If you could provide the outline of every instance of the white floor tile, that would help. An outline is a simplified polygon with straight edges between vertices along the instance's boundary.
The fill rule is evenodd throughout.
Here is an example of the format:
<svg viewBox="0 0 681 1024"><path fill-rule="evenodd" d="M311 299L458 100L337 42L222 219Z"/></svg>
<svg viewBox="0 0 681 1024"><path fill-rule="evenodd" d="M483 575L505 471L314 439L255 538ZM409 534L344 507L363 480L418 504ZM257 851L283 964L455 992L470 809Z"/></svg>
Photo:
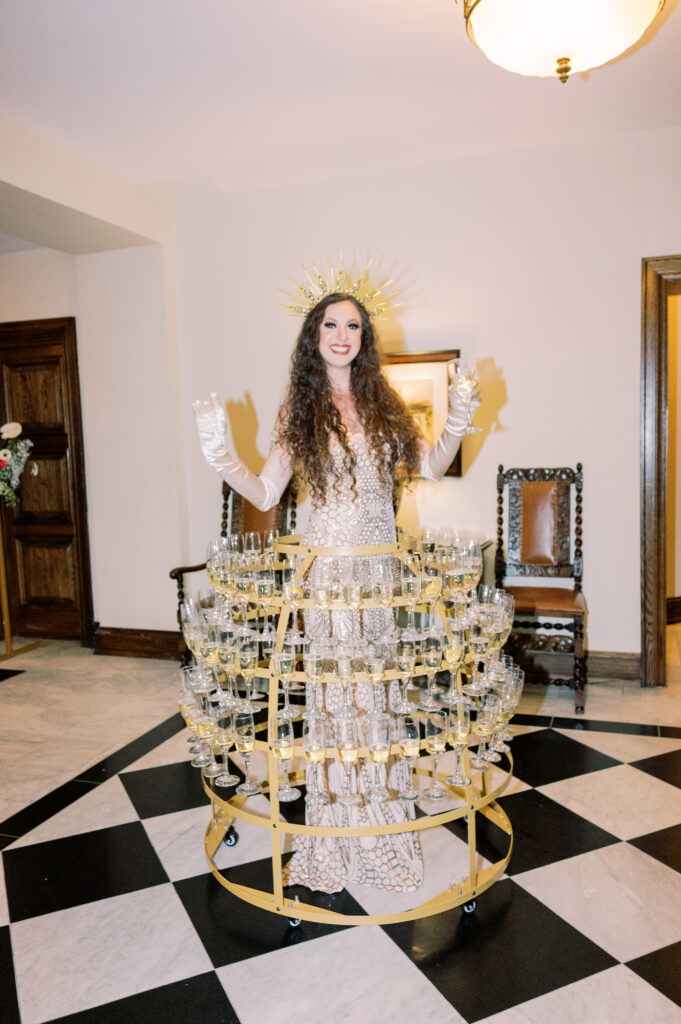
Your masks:
<svg viewBox="0 0 681 1024"><path fill-rule="evenodd" d="M187 741L188 731L184 729L130 765L124 772L135 771L177 763L190 759L193 755L189 753L189 745Z"/></svg>
<svg viewBox="0 0 681 1024"><path fill-rule="evenodd" d="M211 963L172 885L163 885L11 924L11 935L22 1024L38 1024L210 970Z"/></svg>
<svg viewBox="0 0 681 1024"><path fill-rule="evenodd" d="M210 808L202 807L145 819L143 825L171 881L202 874L210 870L204 847L204 837L211 818ZM240 839L235 847L221 846L216 858L217 867L222 868L270 857L272 853L271 832L267 829L237 821L235 825ZM269 819L269 802L264 796L249 798L248 809Z"/></svg>
<svg viewBox="0 0 681 1024"><path fill-rule="evenodd" d="M681 823L681 789L654 777L630 765L624 764L538 787L539 791L578 814L622 839L629 839Z"/></svg>
<svg viewBox="0 0 681 1024"><path fill-rule="evenodd" d="M558 729L556 731L567 737L617 760L627 763L676 750L681 748L681 739L637 735L633 734L598 731L583 731L572 729Z"/></svg>
<svg viewBox="0 0 681 1024"><path fill-rule="evenodd" d="M624 962L681 940L681 874L624 842L513 876L515 881L589 938L617 959Z"/></svg>
<svg viewBox="0 0 681 1024"><path fill-rule="evenodd" d="M84 795L79 799L12 844L10 849L93 831L138 820L138 816L123 786L117 776L99 785L84 790Z"/></svg>
<svg viewBox="0 0 681 1024"><path fill-rule="evenodd" d="M622 964L484 1019L477 1024L575 1024L629 1024L633 1021L645 1021L649 1024L678 1024L681 1020L681 1008Z"/></svg>
<svg viewBox="0 0 681 1024"><path fill-rule="evenodd" d="M304 943L304 965L301 966L300 946L291 947L218 969L217 974L242 1024L298 1024L302 1021L330 1019L329 1008L333 1008L333 1023L382 1024L391 1021L413 1024L459 1024L464 1020L382 930L374 927L360 926Z"/></svg>

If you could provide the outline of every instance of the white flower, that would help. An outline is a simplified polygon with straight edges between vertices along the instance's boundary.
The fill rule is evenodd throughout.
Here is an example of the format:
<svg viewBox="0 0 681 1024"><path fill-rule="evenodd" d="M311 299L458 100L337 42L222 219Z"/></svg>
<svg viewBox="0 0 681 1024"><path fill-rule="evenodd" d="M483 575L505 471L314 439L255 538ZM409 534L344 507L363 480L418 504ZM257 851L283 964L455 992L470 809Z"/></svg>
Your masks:
<svg viewBox="0 0 681 1024"><path fill-rule="evenodd" d="M39 465L36 461L31 463L30 471L30 475L33 476L37 476L39 472Z"/></svg>
<svg viewBox="0 0 681 1024"><path fill-rule="evenodd" d="M0 437L3 439L10 439L18 437L22 431L22 424L13 421L4 424L0 429Z"/></svg>
<svg viewBox="0 0 681 1024"><path fill-rule="evenodd" d="M0 452L0 460L4 460L6 462L12 461L12 452L8 449L2 449Z"/></svg>

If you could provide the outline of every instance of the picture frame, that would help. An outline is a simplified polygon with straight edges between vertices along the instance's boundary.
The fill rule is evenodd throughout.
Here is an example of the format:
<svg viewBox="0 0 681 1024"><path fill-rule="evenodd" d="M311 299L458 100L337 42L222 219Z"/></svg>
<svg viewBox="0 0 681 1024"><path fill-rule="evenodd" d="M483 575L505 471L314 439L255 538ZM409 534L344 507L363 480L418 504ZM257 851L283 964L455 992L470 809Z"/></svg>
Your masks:
<svg viewBox="0 0 681 1024"><path fill-rule="evenodd" d="M383 355L383 371L388 381L406 403L425 438L432 444L437 440L444 426L448 411L448 383L447 364L460 356L460 349L426 352L411 352L387 353ZM461 447L444 475L452 477L462 477L461 451Z"/></svg>

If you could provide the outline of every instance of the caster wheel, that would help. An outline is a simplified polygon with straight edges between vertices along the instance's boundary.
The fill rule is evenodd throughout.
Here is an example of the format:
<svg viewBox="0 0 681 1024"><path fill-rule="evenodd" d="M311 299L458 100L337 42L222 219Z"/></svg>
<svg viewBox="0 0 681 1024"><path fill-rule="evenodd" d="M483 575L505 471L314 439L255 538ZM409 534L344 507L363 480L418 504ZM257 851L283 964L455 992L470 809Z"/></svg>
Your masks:
<svg viewBox="0 0 681 1024"><path fill-rule="evenodd" d="M301 924L301 919L294 919L288 918L287 923L288 927L293 928L298 928Z"/></svg>
<svg viewBox="0 0 681 1024"><path fill-rule="evenodd" d="M475 912L477 905L477 900L471 900L471 901L462 905L461 909L464 914L471 914Z"/></svg>
<svg viewBox="0 0 681 1024"><path fill-rule="evenodd" d="M227 831L223 840L223 844L228 847L233 847L237 845L239 838L238 834L232 826Z"/></svg>

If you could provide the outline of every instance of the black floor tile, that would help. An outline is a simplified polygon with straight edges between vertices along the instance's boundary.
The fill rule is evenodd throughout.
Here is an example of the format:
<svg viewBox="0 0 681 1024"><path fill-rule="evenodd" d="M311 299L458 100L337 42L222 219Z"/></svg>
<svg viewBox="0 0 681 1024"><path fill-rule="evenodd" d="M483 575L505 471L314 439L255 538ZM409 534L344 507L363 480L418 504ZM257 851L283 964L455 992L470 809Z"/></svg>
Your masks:
<svg viewBox="0 0 681 1024"><path fill-rule="evenodd" d="M0 841L0 850L4 848L18 838L22 837L30 831L93 789L92 783L69 781L21 810L0 824L0 833L5 839Z"/></svg>
<svg viewBox="0 0 681 1024"><path fill-rule="evenodd" d="M680 941L629 962L626 966L675 1003L681 1007L681 943Z"/></svg>
<svg viewBox="0 0 681 1024"><path fill-rule="evenodd" d="M168 878L140 822L126 824L7 851L3 855L10 918L13 922L168 882Z"/></svg>
<svg viewBox="0 0 681 1024"><path fill-rule="evenodd" d="M659 735L663 737L670 738L681 738L681 727L667 726L660 726L660 730Z"/></svg>
<svg viewBox="0 0 681 1024"><path fill-rule="evenodd" d="M633 766L659 779L677 787L681 788L681 750L676 750L667 753L632 762Z"/></svg>
<svg viewBox="0 0 681 1024"><path fill-rule="evenodd" d="M0 682L8 679L23 673L26 670L14 670L0 669Z"/></svg>
<svg viewBox="0 0 681 1024"><path fill-rule="evenodd" d="M458 909L417 921L385 926L385 931L468 1022L474 1022L613 966L617 961L508 878L496 884L480 896L476 912L469 915Z"/></svg>
<svg viewBox="0 0 681 1024"><path fill-rule="evenodd" d="M537 715L533 715L525 713L519 713L514 716L512 720L511 725L515 724L520 725L539 727L543 727L547 728L551 726L553 720L552 716Z"/></svg>
<svg viewBox="0 0 681 1024"><path fill-rule="evenodd" d="M136 811L142 819L189 809L208 804L208 798L203 789L201 770L191 766L189 760L172 764L122 773L119 777Z"/></svg>
<svg viewBox="0 0 681 1024"><path fill-rule="evenodd" d="M13 960L10 936L10 930L8 926L0 927L0 1021L4 1024L19 1024L20 1020L13 966Z"/></svg>
<svg viewBox="0 0 681 1024"><path fill-rule="evenodd" d="M514 764L514 774L528 785L539 786L610 767L620 764L620 762L586 746L581 743L552 730L547 729L518 736L512 741L511 748Z"/></svg>
<svg viewBox="0 0 681 1024"><path fill-rule="evenodd" d="M263 954L296 943L311 940L338 930L338 926L303 921L298 928L290 928L282 917L255 907L239 899L223 887L210 873L175 882L175 887L215 967L219 967ZM311 892L305 888L297 886L285 889L285 896L293 899L297 893L300 900L341 913L361 915L365 913L358 903L346 892L329 895ZM231 881L257 889L271 891L271 863L269 859L237 866L224 873Z"/></svg>
<svg viewBox="0 0 681 1024"><path fill-rule="evenodd" d="M634 846L670 867L681 873L681 825L676 825L662 830L629 840L630 844Z"/></svg>
<svg viewBox="0 0 681 1024"><path fill-rule="evenodd" d="M501 798L501 805L511 821L514 837L514 848L506 873L514 875L619 842L617 838L535 790L530 790ZM476 817L477 849L488 860L495 862L505 856L509 841L506 833L480 814ZM450 823L446 827L460 838L467 842L467 825L460 819Z"/></svg>
<svg viewBox="0 0 681 1024"><path fill-rule="evenodd" d="M552 728L579 731L609 732L635 735L652 736L656 737L660 735L659 729L657 725L591 720L580 718L563 718L553 717Z"/></svg>
<svg viewBox="0 0 681 1024"><path fill-rule="evenodd" d="M195 1024L239 1024L239 1018L231 1005L219 980L213 972L198 976L140 993L97 1007L59 1018L49 1024L160 1024Z"/></svg>
<svg viewBox="0 0 681 1024"><path fill-rule="evenodd" d="M186 726L179 712L147 732L82 773L77 777L77 781L86 781L100 783L112 777L129 766L163 742L180 732Z"/></svg>

